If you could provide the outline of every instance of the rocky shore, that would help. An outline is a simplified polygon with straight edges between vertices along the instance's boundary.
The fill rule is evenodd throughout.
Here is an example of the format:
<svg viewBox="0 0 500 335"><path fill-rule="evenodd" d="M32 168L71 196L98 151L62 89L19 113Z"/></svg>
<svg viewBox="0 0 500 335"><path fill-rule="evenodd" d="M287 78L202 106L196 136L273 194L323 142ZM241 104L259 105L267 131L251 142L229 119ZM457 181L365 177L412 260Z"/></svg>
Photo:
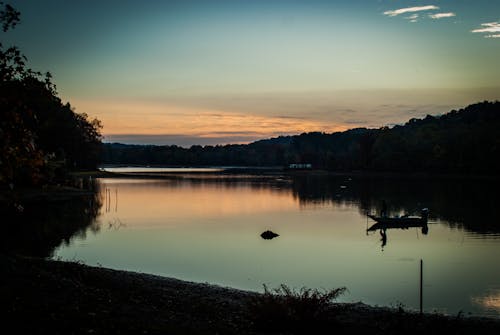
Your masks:
<svg viewBox="0 0 500 335"><path fill-rule="evenodd" d="M419 334L423 333L482 334L498 333L500 326L499 320L442 316L437 314L427 314L423 316L400 309L376 308L361 304L332 304L320 314L307 312L313 310L315 306L307 306L308 301L300 301L298 306L266 305L265 296L261 294L145 274L87 266L79 263L55 261L2 254L0 263L2 270L0 290L4 314L4 329L10 329L9 334L264 334L322 333L355 334L362 332L373 334ZM275 308L284 310L285 314L276 313ZM298 304L283 299L283 304Z"/></svg>

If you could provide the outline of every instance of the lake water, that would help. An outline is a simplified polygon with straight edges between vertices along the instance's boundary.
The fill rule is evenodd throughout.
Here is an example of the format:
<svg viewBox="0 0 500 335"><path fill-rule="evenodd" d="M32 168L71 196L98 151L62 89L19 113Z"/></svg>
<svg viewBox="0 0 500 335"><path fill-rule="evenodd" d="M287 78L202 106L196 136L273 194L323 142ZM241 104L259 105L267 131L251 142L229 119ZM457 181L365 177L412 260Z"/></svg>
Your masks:
<svg viewBox="0 0 500 335"><path fill-rule="evenodd" d="M172 174L165 178L127 178L99 179L101 208L87 230L70 238L52 252L54 258L83 261L87 264L150 273L192 281L209 283L249 290L263 291L263 283L273 288L283 283L295 288L306 287L327 289L346 286L349 291L338 300L348 302L362 301L369 304L419 309L419 277L420 259L424 264L424 310L454 314L500 316L500 223L496 212L499 202L498 183L490 181L361 178L353 176L267 176L198 174ZM367 229L374 223L365 213L379 213L382 200L387 202L390 215L418 215L421 208L429 208L428 233L423 235L421 228L387 229L385 244L379 231L367 233ZM259 235L266 230L272 230L281 236L271 240L263 240Z"/></svg>
<svg viewBox="0 0 500 335"><path fill-rule="evenodd" d="M100 170L108 172L131 173L189 173L198 172L196 173L203 172L220 172L224 170L223 168L202 168L192 167L188 168L184 167L105 167Z"/></svg>

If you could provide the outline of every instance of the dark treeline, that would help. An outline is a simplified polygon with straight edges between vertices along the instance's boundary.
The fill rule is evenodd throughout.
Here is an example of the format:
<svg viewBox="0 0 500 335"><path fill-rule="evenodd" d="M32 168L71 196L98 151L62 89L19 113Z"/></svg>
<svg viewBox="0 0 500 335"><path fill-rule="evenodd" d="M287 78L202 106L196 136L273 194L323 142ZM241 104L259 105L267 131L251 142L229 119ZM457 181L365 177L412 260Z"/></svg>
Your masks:
<svg viewBox="0 0 500 335"><path fill-rule="evenodd" d="M228 166L287 166L292 163L310 163L314 168L336 171L376 171L409 172L498 174L500 170L500 101L478 103L459 110L454 110L441 116L428 116L423 119L412 119L403 125L376 129L359 128L330 134L315 132L258 141L247 145L201 146L197 145L187 148L171 146L104 144L102 160L103 164L140 164L205 166L209 165Z"/></svg>
<svg viewBox="0 0 500 335"><path fill-rule="evenodd" d="M96 119L90 120L87 115L75 113L69 103L63 103L58 96L50 74L44 75L29 68L26 63L26 58L16 46L7 47L0 43L0 187L23 185L42 185L61 182L69 171L95 168L99 161L101 145L100 122ZM5 34L20 22L20 13L11 6L0 2L0 23Z"/></svg>

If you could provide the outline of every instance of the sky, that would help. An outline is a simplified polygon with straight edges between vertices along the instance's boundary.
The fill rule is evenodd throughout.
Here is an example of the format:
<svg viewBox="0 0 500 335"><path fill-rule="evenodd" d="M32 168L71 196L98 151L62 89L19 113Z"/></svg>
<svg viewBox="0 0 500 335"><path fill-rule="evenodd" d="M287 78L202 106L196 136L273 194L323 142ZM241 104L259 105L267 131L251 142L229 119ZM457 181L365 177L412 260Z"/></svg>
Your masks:
<svg viewBox="0 0 500 335"><path fill-rule="evenodd" d="M145 144L208 145L251 142L259 139L312 131L332 132L361 127L375 128L403 123L412 118L441 114L484 100L500 100L500 0L448 0L410 1L388 0L318 0L298 1L276 0L165 1L111 0L104 1L26 0L6 1L21 12L21 23L13 30L0 35L5 46L16 45L25 53L33 70L52 72L61 99L71 104L77 113L85 113L102 121L104 141Z"/></svg>

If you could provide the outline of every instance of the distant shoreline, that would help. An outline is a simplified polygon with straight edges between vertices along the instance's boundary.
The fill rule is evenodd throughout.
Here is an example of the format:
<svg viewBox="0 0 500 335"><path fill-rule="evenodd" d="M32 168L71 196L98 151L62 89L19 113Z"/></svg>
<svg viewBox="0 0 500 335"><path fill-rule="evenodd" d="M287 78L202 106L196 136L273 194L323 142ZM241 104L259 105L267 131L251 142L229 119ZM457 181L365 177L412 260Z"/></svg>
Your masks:
<svg viewBox="0 0 500 335"><path fill-rule="evenodd" d="M479 180L493 180L500 181L500 175L461 174L457 173L433 173L413 172L403 173L399 172L367 171L332 171L317 169L299 170L286 169L272 166L274 167L213 167L222 169L221 171L213 172L137 172L122 173L99 170L84 172L77 172L73 174L76 176L86 176L107 178L134 177L166 177L181 174L188 174L199 175L203 174L214 175L248 174L257 176L262 175L268 176L273 175L306 176L339 176L365 178L412 179L456 179ZM161 165L155 166L123 165L119 165L115 167L154 167L177 168L183 168L183 166L165 166ZM200 167L194 166L186 168L212 168L209 166Z"/></svg>
<svg viewBox="0 0 500 335"><path fill-rule="evenodd" d="M163 179L189 179L189 176L198 179L208 176L218 176L226 181L231 180L237 181L243 179L238 176L246 176L244 180L248 180L248 176L258 178L277 178L281 176L323 177L344 177L366 179L374 178L395 180L400 179L428 180L487 181L500 182L500 176L482 175L442 174L412 173L374 172L360 171L340 172L321 170L279 170L274 167L270 168L260 167L256 168L248 167L232 167L225 170L216 172L131 172L125 173L96 170L72 172L70 176L76 180L88 181L96 178ZM75 196L90 195L93 191L84 187L80 188L74 186L54 185L50 185L43 187L20 187L12 189L0 189L0 204L5 203L14 197L20 200L26 200L33 201L42 200L46 201L66 199Z"/></svg>

